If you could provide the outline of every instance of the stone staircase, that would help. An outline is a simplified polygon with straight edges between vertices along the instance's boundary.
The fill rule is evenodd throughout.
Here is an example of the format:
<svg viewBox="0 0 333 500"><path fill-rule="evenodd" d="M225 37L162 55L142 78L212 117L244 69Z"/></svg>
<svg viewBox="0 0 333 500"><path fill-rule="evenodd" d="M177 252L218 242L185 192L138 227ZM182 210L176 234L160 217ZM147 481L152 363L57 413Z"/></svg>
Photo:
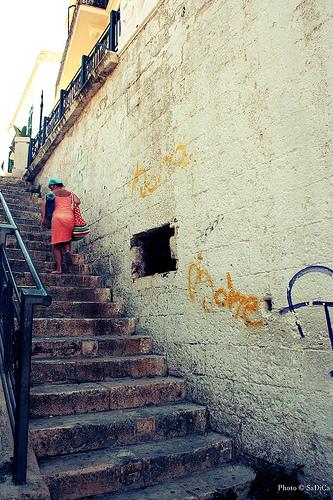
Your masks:
<svg viewBox="0 0 333 500"><path fill-rule="evenodd" d="M247 498L250 484L254 477L253 471L242 465L233 463L233 447L231 438L210 431L207 408L186 401L186 390L184 379L168 376L166 358L151 353L151 338L137 332L134 319L125 317L122 303L113 299L111 290L103 287L101 277L94 275L90 265L85 264L83 255L74 254L74 265L72 274L56 275L48 274L54 269L49 242L49 234L41 230L39 224L39 209L33 203L24 183L10 178L0 178L0 187L43 282L54 300L50 308L36 307L34 323L32 352L30 414L30 437L52 499L81 499L91 497L99 499L201 499L220 498L230 490L241 498ZM8 255L19 284L24 287L30 284L30 277L22 257L13 239L7 238Z"/></svg>

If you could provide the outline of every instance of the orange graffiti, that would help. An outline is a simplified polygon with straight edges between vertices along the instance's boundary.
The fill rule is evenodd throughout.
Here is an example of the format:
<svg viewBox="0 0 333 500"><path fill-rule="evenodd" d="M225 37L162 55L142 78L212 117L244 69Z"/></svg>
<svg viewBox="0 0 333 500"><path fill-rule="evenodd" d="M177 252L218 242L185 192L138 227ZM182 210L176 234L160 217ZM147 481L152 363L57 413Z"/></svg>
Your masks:
<svg viewBox="0 0 333 500"><path fill-rule="evenodd" d="M230 273L227 271L227 289L220 288L214 292L214 299L216 304L220 307L229 309L229 310L235 318L241 317L248 327L255 328L263 325L261 320L251 320L248 315L249 312L255 312L258 310L259 304L258 298L254 296L247 296L236 290L233 287ZM220 300L220 295L224 296L222 300Z"/></svg>
<svg viewBox="0 0 333 500"><path fill-rule="evenodd" d="M214 290L215 286L214 281L209 272L205 269L201 267L200 263L202 260L201 254L198 254L197 259L200 262L194 262L189 266L188 275L188 288L190 300L195 303L196 295L196 290L200 284L206 283L210 290L211 296L209 302L205 296L201 300L203 308L206 312L210 312L213 310L213 306Z"/></svg>
<svg viewBox="0 0 333 500"><path fill-rule="evenodd" d="M256 328L263 325L262 320L254 319L250 318L249 315L259 310L259 301L257 297L252 295L245 295L234 288L232 283L231 274L227 271L226 280L226 288L221 287L215 290L214 280L211 275L206 269L202 267L201 262L203 259L201 253L197 257L198 262L194 262L189 265L188 272L188 289L190 301L194 303L196 299L197 289L203 284L207 285L210 290L211 296L209 301L205 295L201 301L203 309L207 312L212 312L215 306L228 309L234 318L243 320L246 326L250 328Z"/></svg>
<svg viewBox="0 0 333 500"><path fill-rule="evenodd" d="M168 165L169 166L185 168L189 164L190 160L190 158L187 154L187 146L184 144L180 144L175 148L175 152L172 155L163 157L164 163Z"/></svg>
<svg viewBox="0 0 333 500"><path fill-rule="evenodd" d="M156 190L159 184L159 178L153 175L148 174L145 168L137 161L136 166L130 186L131 193L133 196L136 185L139 189L140 196L143 198L152 193ZM144 184L139 185L141 179Z"/></svg>
<svg viewBox="0 0 333 500"><path fill-rule="evenodd" d="M165 167L172 167L173 169L180 168L186 168L190 161L191 156L188 156L187 151L187 146L184 144L180 144L176 146L175 150L171 155L165 156L156 170L155 174L148 174L146 169L137 160L136 167L132 174L129 182L131 195L135 193L137 188L142 199L156 191L163 179L163 172L167 175L171 173L171 171L166 171Z"/></svg>

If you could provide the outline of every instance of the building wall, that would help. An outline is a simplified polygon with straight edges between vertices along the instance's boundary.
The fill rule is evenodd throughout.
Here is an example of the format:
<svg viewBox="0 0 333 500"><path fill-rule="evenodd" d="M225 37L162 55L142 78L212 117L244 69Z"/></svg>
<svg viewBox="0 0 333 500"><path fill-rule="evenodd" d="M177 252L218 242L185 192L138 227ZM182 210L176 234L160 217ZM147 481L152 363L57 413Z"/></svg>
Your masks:
<svg viewBox="0 0 333 500"><path fill-rule="evenodd" d="M119 41L119 46L121 47L126 44L132 35L135 34L136 30L159 3L159 0L137 0L134 2L130 0L120 0L121 20L121 33Z"/></svg>
<svg viewBox="0 0 333 500"><path fill-rule="evenodd" d="M80 67L82 63L82 56L89 54L100 38L108 25L110 21L110 14L112 10L118 10L119 6L120 0L109 0L108 4L106 9L91 6L87 4L80 4L77 9L72 8L78 4L78 0L69 0L69 16L69 34L64 51L56 84L56 102L60 98L60 89L66 89Z"/></svg>
<svg viewBox="0 0 333 500"><path fill-rule="evenodd" d="M28 82L10 124L8 128L11 140L14 134L13 124L20 128L28 125L29 112L32 105L33 107L32 132L33 136L37 134L39 130L40 113L41 93L43 90L43 116L47 116L51 112L55 102L55 84L60 64L61 54L47 51L42 51L37 58L36 62Z"/></svg>
<svg viewBox="0 0 333 500"><path fill-rule="evenodd" d="M332 384L333 357L323 305L297 309L298 320L305 338L301 338L293 313L279 314L287 305L287 286L294 274L308 266L321 265L332 269L332 127L332 18L329 2L318 0L279 2L252 0L240 2L213 0L165 0L145 27L120 56L120 64L55 151L36 180L46 185L48 177L59 177L81 197L84 214L93 227L90 238L82 245L88 258L126 304L128 313L139 318L140 329L152 335L156 351L166 353L171 371L187 378L193 400L210 405L212 428L233 435L242 455L304 470L305 477L328 482L332 475ZM130 241L133 235L170 222L177 232L172 244L177 258L177 272L132 280ZM329 274L315 268L297 279L292 289L293 303L333 300L333 281Z"/></svg>

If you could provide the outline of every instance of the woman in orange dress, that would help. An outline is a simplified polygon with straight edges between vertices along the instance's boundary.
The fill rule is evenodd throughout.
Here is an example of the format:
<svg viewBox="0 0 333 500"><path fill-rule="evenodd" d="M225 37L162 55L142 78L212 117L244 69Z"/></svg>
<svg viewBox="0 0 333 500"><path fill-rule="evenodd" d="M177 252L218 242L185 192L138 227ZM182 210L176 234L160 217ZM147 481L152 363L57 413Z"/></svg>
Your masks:
<svg viewBox="0 0 333 500"><path fill-rule="evenodd" d="M51 226L51 243L56 264L56 270L51 273L54 274L61 274L63 271L63 258L68 271L72 263L71 252L71 242L74 225L74 214L72 206L72 193L74 203L78 205L80 204L80 200L75 194L64 189L62 181L53 178L48 181L48 186L55 196L55 208L52 215ZM45 212L45 202L43 202L41 208L42 218L41 223L42 227L46 227Z"/></svg>

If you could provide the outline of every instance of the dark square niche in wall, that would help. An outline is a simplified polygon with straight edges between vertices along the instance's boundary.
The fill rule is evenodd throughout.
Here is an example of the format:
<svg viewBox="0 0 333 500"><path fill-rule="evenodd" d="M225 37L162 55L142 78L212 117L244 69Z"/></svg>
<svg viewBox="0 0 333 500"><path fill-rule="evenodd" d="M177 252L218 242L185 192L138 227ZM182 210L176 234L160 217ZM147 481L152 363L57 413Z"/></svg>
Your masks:
<svg viewBox="0 0 333 500"><path fill-rule="evenodd" d="M163 274L171 271L175 271L177 262L173 255L172 247L169 240L175 235L175 229L168 224L160 227L149 230L145 232L133 235L130 242L131 246L132 260L132 275L133 279L156 274Z"/></svg>

